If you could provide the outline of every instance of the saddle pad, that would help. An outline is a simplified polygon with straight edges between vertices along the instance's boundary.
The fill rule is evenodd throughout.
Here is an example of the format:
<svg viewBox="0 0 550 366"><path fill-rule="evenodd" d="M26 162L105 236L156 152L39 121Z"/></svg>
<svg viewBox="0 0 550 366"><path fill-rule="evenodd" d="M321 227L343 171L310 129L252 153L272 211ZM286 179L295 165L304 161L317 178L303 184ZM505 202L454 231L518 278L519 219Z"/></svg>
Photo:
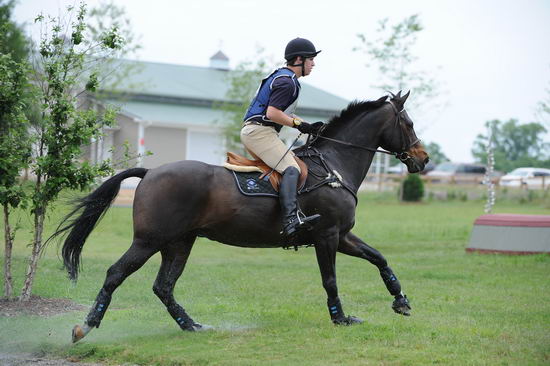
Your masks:
<svg viewBox="0 0 550 366"><path fill-rule="evenodd" d="M236 181L237 186L240 192L245 195L250 196L261 196L278 197L278 192L274 190L272 185L269 180L265 181L259 178L262 173L256 172L240 172L232 171Z"/></svg>

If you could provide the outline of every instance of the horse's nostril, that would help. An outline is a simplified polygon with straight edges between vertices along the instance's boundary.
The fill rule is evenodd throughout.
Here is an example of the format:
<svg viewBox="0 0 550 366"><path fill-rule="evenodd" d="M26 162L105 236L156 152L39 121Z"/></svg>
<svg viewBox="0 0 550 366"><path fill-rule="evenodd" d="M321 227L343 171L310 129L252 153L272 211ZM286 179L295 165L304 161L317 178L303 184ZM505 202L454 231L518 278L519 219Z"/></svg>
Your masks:
<svg viewBox="0 0 550 366"><path fill-rule="evenodd" d="M424 161L425 166L427 163L428 165L429 159L430 161L429 157L426 157Z"/></svg>

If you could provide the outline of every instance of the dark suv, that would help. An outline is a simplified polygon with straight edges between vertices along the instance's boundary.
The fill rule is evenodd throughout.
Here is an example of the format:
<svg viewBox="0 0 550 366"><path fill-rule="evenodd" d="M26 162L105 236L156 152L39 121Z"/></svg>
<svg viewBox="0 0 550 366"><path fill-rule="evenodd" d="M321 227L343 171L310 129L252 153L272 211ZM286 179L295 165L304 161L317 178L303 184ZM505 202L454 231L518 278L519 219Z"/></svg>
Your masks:
<svg viewBox="0 0 550 366"><path fill-rule="evenodd" d="M486 168L483 164L463 163L446 162L437 165L434 170L427 173L427 176L434 179L430 179L433 183L440 182L445 182L466 183L470 182L475 183L481 183L486 172ZM492 178L496 180L501 174L500 172L494 172Z"/></svg>

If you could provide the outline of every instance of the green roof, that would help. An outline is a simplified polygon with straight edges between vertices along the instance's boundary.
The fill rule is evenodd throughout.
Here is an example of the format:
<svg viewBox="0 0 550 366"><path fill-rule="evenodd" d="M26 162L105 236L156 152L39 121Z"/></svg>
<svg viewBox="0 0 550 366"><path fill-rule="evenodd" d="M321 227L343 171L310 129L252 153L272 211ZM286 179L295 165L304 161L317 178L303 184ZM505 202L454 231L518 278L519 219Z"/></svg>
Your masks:
<svg viewBox="0 0 550 366"><path fill-rule="evenodd" d="M109 105L114 105L121 108L121 112L132 117L136 117L141 120L167 125L178 126L186 125L205 126L212 126L212 124L218 122L223 123L224 117L224 111L206 107L194 106L179 104L150 102L136 101L129 100L129 101L111 99L104 102ZM307 121L314 122L320 120L326 120L326 117L318 115L305 113L299 115Z"/></svg>
<svg viewBox="0 0 550 366"><path fill-rule="evenodd" d="M137 117L141 120L170 125L190 125L209 126L214 122L223 120L223 111L215 109L197 106L191 106L179 104L134 101L114 100L107 100L106 103L120 107L122 112L132 116Z"/></svg>
<svg viewBox="0 0 550 366"><path fill-rule="evenodd" d="M191 66L126 60L121 62L135 65L125 84L117 87L118 90L132 94L139 94L166 98L189 99L212 101L224 101L228 85L224 77L228 71L207 67ZM336 112L346 107L349 101L303 82L299 103L299 108Z"/></svg>

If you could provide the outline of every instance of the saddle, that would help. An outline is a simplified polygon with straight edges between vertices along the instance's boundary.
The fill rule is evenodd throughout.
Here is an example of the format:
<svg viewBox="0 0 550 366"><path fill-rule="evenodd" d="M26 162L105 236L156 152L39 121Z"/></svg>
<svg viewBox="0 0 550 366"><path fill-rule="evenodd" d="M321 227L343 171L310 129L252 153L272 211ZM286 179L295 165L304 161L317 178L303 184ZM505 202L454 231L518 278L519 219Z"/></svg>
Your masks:
<svg viewBox="0 0 550 366"><path fill-rule="evenodd" d="M251 160L245 157L232 152L227 152L227 159L223 166L227 169L237 172L246 173L257 172L261 173L259 179L262 179L271 172L271 168L260 159L255 160ZM307 165L302 160L295 156L294 157L300 168L301 172L298 182L298 188L303 187L307 178L308 172ZM273 171L268 178L274 190L278 193L282 175L276 171Z"/></svg>

